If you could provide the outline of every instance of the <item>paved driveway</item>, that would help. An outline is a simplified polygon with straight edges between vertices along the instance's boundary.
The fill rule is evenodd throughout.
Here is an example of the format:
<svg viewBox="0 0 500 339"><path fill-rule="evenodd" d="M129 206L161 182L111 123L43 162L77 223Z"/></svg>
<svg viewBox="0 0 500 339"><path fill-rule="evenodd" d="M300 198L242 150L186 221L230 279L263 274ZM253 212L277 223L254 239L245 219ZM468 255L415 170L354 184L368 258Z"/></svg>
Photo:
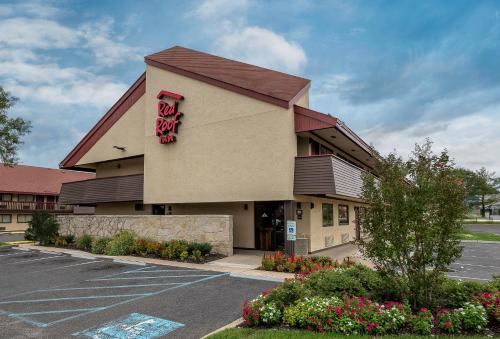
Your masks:
<svg viewBox="0 0 500 339"><path fill-rule="evenodd" d="M449 272L449 276L459 279L470 280L485 281L491 279L493 275L500 275L500 242L496 243L466 242L462 242L463 248L463 256L450 266L451 272Z"/></svg>
<svg viewBox="0 0 500 339"><path fill-rule="evenodd" d="M500 234L500 223L496 224L465 224L463 227L469 231L474 232L483 232L489 233Z"/></svg>
<svg viewBox="0 0 500 339"><path fill-rule="evenodd" d="M20 241L25 240L24 238L24 234L22 233L6 233L0 232L0 242L5 242Z"/></svg>
<svg viewBox="0 0 500 339"><path fill-rule="evenodd" d="M68 255L2 248L0 254L0 338L28 337L65 338L72 337L119 338L124 336L147 338L157 337L198 338L240 317L243 300L254 297L278 283L231 277L226 273L153 265L139 266L124 262L118 262L107 259L76 258Z"/></svg>

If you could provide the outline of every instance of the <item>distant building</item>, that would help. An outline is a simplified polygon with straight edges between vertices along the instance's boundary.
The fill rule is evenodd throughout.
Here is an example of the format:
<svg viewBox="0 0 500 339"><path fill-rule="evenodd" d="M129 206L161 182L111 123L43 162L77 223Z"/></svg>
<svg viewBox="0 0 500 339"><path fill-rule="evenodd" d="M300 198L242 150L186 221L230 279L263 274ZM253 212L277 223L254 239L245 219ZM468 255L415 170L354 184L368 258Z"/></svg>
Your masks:
<svg viewBox="0 0 500 339"><path fill-rule="evenodd" d="M25 230L34 212L41 211L45 211L55 214L65 214L69 213L90 214L94 214L94 207L75 206L57 203L61 187L63 183L91 179L95 179L95 173L90 173L67 170L53 169L21 165L11 167L0 164L0 231L10 231Z"/></svg>

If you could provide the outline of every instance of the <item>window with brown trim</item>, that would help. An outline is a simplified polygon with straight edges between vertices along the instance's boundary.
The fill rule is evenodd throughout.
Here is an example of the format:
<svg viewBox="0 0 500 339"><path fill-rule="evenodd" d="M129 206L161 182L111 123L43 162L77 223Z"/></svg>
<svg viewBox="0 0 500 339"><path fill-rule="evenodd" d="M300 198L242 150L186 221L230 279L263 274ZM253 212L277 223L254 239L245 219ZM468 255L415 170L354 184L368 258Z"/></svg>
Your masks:
<svg viewBox="0 0 500 339"><path fill-rule="evenodd" d="M30 214L18 214L17 217L17 222L20 223L27 223L31 221L32 219L32 215Z"/></svg>
<svg viewBox="0 0 500 339"><path fill-rule="evenodd" d="M325 227L333 226L333 204L323 203L322 206L322 226Z"/></svg>
<svg viewBox="0 0 500 339"><path fill-rule="evenodd" d="M1 198L0 200L3 201L12 201L12 194L1 194L1 196L0 194Z"/></svg>
<svg viewBox="0 0 500 339"><path fill-rule="evenodd" d="M12 221L12 215L8 214L0 214L0 223L11 223Z"/></svg>
<svg viewBox="0 0 500 339"><path fill-rule="evenodd" d="M23 202L32 202L34 201L34 197L35 196L31 195L20 194L18 197L18 201Z"/></svg>
<svg viewBox="0 0 500 339"><path fill-rule="evenodd" d="M349 209L348 205L338 205L338 217L339 225L348 225L349 223Z"/></svg>

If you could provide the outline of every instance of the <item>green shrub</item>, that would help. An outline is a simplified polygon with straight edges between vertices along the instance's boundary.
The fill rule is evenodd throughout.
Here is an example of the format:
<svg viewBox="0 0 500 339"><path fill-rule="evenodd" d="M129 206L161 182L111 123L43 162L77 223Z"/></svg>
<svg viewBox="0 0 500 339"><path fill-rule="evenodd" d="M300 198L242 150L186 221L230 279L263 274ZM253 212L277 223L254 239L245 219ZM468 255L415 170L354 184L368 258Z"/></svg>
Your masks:
<svg viewBox="0 0 500 339"><path fill-rule="evenodd" d="M97 238L92 241L91 250L92 253L97 254L104 254L106 253L106 249L108 245L112 240L113 239L105 237L103 238Z"/></svg>
<svg viewBox="0 0 500 339"><path fill-rule="evenodd" d="M55 239L54 244L55 247L60 247L64 248L68 247L68 244L65 238L61 236L57 236Z"/></svg>
<svg viewBox="0 0 500 339"><path fill-rule="evenodd" d="M311 274L305 279L304 283L319 296L341 296L345 295L354 296L366 296L368 293L362 283L357 279L356 275L351 275L347 273L350 269L337 269L339 270L319 271Z"/></svg>
<svg viewBox="0 0 500 339"><path fill-rule="evenodd" d="M192 254L191 258L194 262L201 263L203 260L202 252L198 249L195 249Z"/></svg>
<svg viewBox="0 0 500 339"><path fill-rule="evenodd" d="M459 311L462 321L464 330L468 331L479 332L484 331L488 323L487 313L483 306L475 303L468 302L464 304L464 307Z"/></svg>
<svg viewBox="0 0 500 339"><path fill-rule="evenodd" d="M47 245L53 243L58 233L59 228L59 224L53 216L46 212L37 212L32 215L32 220L28 224L28 228L25 232L25 239L30 240L35 240L39 241L41 245Z"/></svg>
<svg viewBox="0 0 500 339"><path fill-rule="evenodd" d="M184 261L188 259L189 258L189 254L187 250L183 250L185 251L182 251L179 258L180 258L180 260Z"/></svg>
<svg viewBox="0 0 500 339"><path fill-rule="evenodd" d="M66 241L66 243L69 245L74 243L75 241L75 235L71 234L67 234L67 235L60 236Z"/></svg>
<svg viewBox="0 0 500 339"><path fill-rule="evenodd" d="M436 319L440 330L444 332L449 334L453 334L460 333L462 325L462 320L460 312L456 310L450 310L446 308L437 313Z"/></svg>
<svg viewBox="0 0 500 339"><path fill-rule="evenodd" d="M282 310L286 307L293 304L299 300L309 295L309 291L314 296L314 292L306 289L306 286L299 281L294 279L289 279L282 284L275 288L270 290L267 295L267 300L273 302Z"/></svg>
<svg viewBox="0 0 500 339"><path fill-rule="evenodd" d="M193 254L195 250L199 250L202 256L209 255L212 249L212 245L208 243L204 243L190 242L188 245L188 250L189 254Z"/></svg>
<svg viewBox="0 0 500 339"><path fill-rule="evenodd" d="M162 253L162 257L175 260L180 259L181 259L181 254L188 251L188 244L186 241L182 240L171 240L164 245L166 245L166 249Z"/></svg>
<svg viewBox="0 0 500 339"><path fill-rule="evenodd" d="M106 254L115 256L124 255L129 255L134 253L136 242L136 237L135 233L125 230L121 230L123 231L118 232L108 245L106 249Z"/></svg>
<svg viewBox="0 0 500 339"><path fill-rule="evenodd" d="M417 314L412 317L412 328L414 333L421 335L430 335L433 327L433 317L430 311L425 308L421 308L418 312Z"/></svg>
<svg viewBox="0 0 500 339"><path fill-rule="evenodd" d="M75 245L77 249L86 251L90 251L92 248L92 243L93 239L91 235L85 234L84 234L81 236L76 238Z"/></svg>
<svg viewBox="0 0 500 339"><path fill-rule="evenodd" d="M134 252L136 254L140 256L145 257L147 253L148 247L147 248L148 240L143 238L140 238L135 241Z"/></svg>
<svg viewBox="0 0 500 339"><path fill-rule="evenodd" d="M274 268L274 263L270 256L268 256L264 254L262 260L261 265L261 269L268 271L272 271Z"/></svg>
<svg viewBox="0 0 500 339"><path fill-rule="evenodd" d="M470 294L478 294L487 290L488 290L488 286L484 283L469 281L462 282L457 280L451 279L443 276L440 280L439 288L432 301L431 306L435 308L458 308L463 306L470 298Z"/></svg>

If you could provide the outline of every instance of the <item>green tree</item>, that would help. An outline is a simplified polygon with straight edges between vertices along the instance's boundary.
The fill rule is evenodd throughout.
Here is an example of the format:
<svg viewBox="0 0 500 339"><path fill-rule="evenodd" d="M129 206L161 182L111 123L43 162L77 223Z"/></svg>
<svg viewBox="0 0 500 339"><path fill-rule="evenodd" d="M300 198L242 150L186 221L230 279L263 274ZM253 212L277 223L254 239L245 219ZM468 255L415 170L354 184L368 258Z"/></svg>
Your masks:
<svg viewBox="0 0 500 339"><path fill-rule="evenodd" d="M402 275L409 285L410 299L413 306L432 306L433 294L438 293L441 278L448 265L461 255L459 235L463 230L462 220L466 211L464 201L466 189L446 151L438 155L432 152L432 143L428 140L422 145L415 145L415 150L407 162L395 153L377 159L375 168L378 178L368 174L364 175L363 199L371 206L361 215L361 228L367 235L366 239L361 241L361 248L364 254L373 261L379 269L396 278Z"/></svg>
<svg viewBox="0 0 500 339"><path fill-rule="evenodd" d="M483 166L481 169L475 172L475 179L472 194L478 196L480 201L481 209L481 216L485 217L485 210L486 206L497 201L498 197L494 196L499 193L500 178L496 177L495 172L491 172L487 171Z"/></svg>
<svg viewBox="0 0 500 339"><path fill-rule="evenodd" d="M13 106L17 100L17 98L13 97L0 86L0 163L8 165L12 165L16 163L18 159L17 156L18 146L23 143L21 139L25 134L29 133L31 127L30 122L21 118L9 118L6 111Z"/></svg>
<svg viewBox="0 0 500 339"><path fill-rule="evenodd" d="M59 224L53 215L52 215L44 211L42 212L37 212L33 214L32 219L28 224L28 228L25 232L25 240L38 240L41 245L46 245L52 243L57 235L59 230Z"/></svg>

